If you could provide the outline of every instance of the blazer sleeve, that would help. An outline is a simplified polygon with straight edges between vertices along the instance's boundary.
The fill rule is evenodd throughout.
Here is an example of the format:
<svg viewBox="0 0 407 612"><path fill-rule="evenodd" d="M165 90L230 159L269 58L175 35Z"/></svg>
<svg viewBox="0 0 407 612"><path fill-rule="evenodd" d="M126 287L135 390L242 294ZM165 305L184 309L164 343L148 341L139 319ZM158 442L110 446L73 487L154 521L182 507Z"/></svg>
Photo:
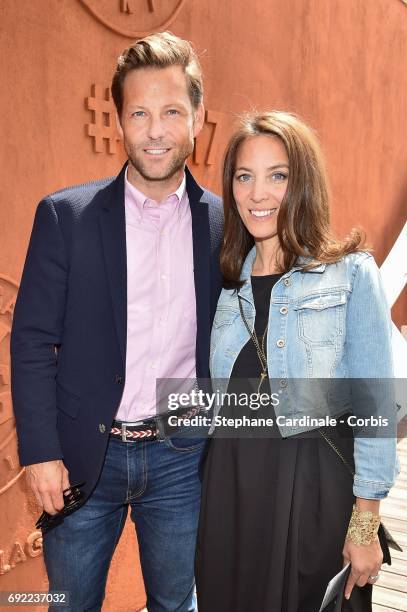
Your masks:
<svg viewBox="0 0 407 612"><path fill-rule="evenodd" d="M11 337L11 386L18 441L18 452L21 465L27 465L62 458L63 455L57 431L56 377L57 365L57 347L61 344L64 321L68 271L67 253L57 214L52 199L48 197L41 201L37 208L15 309Z"/></svg>

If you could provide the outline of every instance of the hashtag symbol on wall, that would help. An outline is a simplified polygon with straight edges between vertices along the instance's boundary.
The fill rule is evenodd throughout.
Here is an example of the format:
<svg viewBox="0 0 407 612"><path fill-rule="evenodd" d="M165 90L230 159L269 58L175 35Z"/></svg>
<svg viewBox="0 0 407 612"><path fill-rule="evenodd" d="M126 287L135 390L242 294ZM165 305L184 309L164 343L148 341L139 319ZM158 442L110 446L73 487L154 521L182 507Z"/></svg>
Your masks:
<svg viewBox="0 0 407 612"><path fill-rule="evenodd" d="M86 125L86 131L87 135L93 138L95 152L100 153L104 151L103 141L107 140L107 149L109 154L116 154L117 143L120 139L116 128L115 113L115 109L109 88L105 88L97 84L93 84L91 88L91 96L86 98L86 108L92 112L92 122Z"/></svg>

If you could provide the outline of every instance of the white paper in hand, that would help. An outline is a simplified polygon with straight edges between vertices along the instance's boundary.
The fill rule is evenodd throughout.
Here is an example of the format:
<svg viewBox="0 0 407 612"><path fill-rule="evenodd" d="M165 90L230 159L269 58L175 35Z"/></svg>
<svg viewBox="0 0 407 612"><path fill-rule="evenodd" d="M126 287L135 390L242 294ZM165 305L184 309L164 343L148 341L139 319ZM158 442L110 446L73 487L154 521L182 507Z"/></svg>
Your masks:
<svg viewBox="0 0 407 612"><path fill-rule="evenodd" d="M340 610L342 602L343 594L347 579L349 575L350 571L350 563L348 563L338 574L334 576L328 584L321 606L319 612L323 612L324 609L339 595L337 603L339 607L334 609Z"/></svg>

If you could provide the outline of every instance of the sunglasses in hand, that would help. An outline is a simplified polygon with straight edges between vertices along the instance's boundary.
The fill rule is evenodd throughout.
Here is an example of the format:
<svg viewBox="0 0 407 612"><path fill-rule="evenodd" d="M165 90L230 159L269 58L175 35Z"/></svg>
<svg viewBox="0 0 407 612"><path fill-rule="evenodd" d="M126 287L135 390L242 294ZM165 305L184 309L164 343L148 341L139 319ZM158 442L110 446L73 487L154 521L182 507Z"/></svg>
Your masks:
<svg viewBox="0 0 407 612"><path fill-rule="evenodd" d="M43 533L60 524L63 522L64 518L73 512L82 505L84 493L79 489L84 486L85 482L79 484L73 485L63 491L64 506L60 511L53 515L50 514L44 511L36 522L36 528L41 529Z"/></svg>

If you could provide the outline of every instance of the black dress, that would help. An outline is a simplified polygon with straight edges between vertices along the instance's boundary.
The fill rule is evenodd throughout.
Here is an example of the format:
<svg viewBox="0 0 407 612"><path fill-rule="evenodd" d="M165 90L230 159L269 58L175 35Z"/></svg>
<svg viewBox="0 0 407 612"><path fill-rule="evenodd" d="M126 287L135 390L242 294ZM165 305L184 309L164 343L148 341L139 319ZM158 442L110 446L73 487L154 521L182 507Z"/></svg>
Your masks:
<svg viewBox="0 0 407 612"><path fill-rule="evenodd" d="M196 577L199 612L318 612L328 581L343 568L342 550L354 500L351 475L325 440L315 432L283 440L276 426L273 437L215 437L210 441L204 469L202 500L196 552ZM261 338L267 323L271 290L280 275L251 277L256 312L255 327L257 336ZM236 387L238 379L259 378L260 364L253 342L249 340L240 353L234 365L228 391ZM371 588L369 584L362 588L354 587L350 600L343 604L343 612L371 612ZM353 439L348 426L339 425L329 433L352 466L353 460ZM258 409L257 416L275 417L273 406ZM270 391L264 384L260 391Z"/></svg>

